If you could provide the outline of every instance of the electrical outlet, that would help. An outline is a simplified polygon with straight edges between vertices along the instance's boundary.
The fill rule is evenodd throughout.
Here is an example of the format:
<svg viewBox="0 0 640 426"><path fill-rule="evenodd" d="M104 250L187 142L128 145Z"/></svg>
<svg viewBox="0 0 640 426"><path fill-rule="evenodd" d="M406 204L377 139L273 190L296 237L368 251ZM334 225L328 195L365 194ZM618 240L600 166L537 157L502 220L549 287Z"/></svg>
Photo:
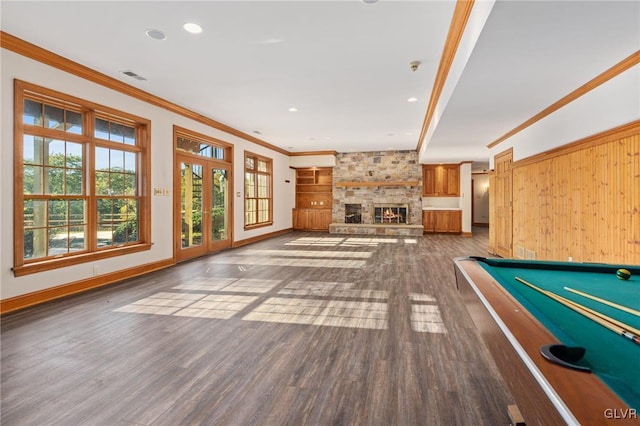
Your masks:
<svg viewBox="0 0 640 426"><path fill-rule="evenodd" d="M162 196L163 194L163 189L161 188L154 188L153 193L156 196Z"/></svg>

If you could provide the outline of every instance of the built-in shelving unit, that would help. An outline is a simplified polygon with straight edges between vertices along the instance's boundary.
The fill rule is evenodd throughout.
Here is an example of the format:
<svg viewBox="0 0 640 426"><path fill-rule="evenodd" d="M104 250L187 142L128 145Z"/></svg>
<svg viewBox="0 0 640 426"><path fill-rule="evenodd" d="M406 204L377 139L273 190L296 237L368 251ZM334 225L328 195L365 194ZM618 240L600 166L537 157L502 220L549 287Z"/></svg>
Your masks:
<svg viewBox="0 0 640 426"><path fill-rule="evenodd" d="M293 228L301 230L328 230L331 222L331 211L333 200L333 194L332 190L333 182L333 172L332 168L301 168L296 170L296 207L293 211Z"/></svg>

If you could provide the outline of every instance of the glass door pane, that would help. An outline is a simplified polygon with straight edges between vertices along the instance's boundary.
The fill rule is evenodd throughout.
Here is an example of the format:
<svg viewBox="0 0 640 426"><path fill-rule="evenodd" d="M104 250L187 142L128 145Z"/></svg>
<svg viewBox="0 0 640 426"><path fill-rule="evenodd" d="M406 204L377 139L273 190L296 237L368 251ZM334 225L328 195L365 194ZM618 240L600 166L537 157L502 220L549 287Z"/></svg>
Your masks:
<svg viewBox="0 0 640 426"><path fill-rule="evenodd" d="M228 183L229 185L228 173L226 169L212 168L212 175L211 198L211 241L223 241L229 238L228 208L229 202L229 198Z"/></svg>
<svg viewBox="0 0 640 426"><path fill-rule="evenodd" d="M181 165L181 234L182 248L198 246L202 246L203 242L202 226L203 208L203 175L204 169L202 165L182 162Z"/></svg>

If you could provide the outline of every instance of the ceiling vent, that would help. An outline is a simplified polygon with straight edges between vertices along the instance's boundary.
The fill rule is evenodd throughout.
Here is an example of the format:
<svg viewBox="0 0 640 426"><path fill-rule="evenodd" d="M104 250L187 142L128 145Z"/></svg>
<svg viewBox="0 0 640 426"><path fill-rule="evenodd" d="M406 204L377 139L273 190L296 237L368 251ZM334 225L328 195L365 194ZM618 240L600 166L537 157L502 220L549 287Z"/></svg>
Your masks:
<svg viewBox="0 0 640 426"><path fill-rule="evenodd" d="M122 71L122 73L130 77L140 81L147 81L147 79L131 71Z"/></svg>

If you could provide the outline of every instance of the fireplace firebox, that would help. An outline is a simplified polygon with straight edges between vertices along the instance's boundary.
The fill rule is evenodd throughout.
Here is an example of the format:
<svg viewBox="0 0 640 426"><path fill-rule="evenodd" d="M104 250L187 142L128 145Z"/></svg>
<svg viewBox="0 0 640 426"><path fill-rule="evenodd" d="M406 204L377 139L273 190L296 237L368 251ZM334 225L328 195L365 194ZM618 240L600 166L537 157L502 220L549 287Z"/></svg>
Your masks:
<svg viewBox="0 0 640 426"><path fill-rule="evenodd" d="M383 224L387 223L394 224L408 224L408 204L376 204L374 207L374 214L373 218L375 224Z"/></svg>
<svg viewBox="0 0 640 426"><path fill-rule="evenodd" d="M362 204L345 204L345 223L362 223Z"/></svg>

